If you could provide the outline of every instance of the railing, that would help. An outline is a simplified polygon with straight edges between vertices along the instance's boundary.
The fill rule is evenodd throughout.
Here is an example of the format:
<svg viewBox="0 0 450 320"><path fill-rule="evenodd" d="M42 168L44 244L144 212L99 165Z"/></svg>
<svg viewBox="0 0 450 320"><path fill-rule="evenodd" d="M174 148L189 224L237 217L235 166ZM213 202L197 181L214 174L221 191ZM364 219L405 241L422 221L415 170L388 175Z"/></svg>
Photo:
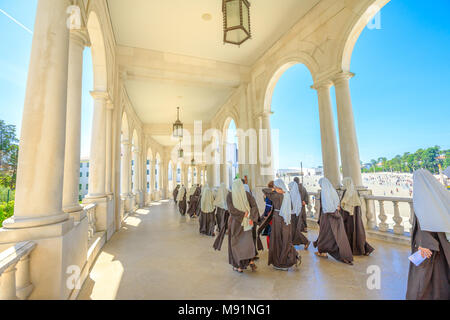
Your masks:
<svg viewBox="0 0 450 320"><path fill-rule="evenodd" d="M93 203L94 204L90 204L84 207L85 212L88 219L88 240L91 240L96 232L96 210L97 204Z"/></svg>
<svg viewBox="0 0 450 320"><path fill-rule="evenodd" d="M0 254L0 300L14 300L19 299L23 300L27 299L32 292L34 287L30 279L30 254L36 246L36 243L32 241L27 241L18 243L1 253Z"/></svg>
<svg viewBox="0 0 450 320"><path fill-rule="evenodd" d="M376 229L382 232L389 232L392 230L394 234L400 235L404 235L406 230L410 233L413 221L414 213L413 202L412 198L388 197L380 196L366 195L362 197L365 201L366 210L365 210L367 222L367 227L371 229ZM392 204L393 214L388 213L385 206L386 201L387 202ZM377 201L379 210L377 215L375 203ZM392 216L392 222L387 220ZM401 205L403 210L399 209Z"/></svg>
<svg viewBox="0 0 450 320"><path fill-rule="evenodd" d="M370 194L361 194L363 216L366 220L366 228L369 230L375 230L386 233L393 233L396 235L403 235L408 236L406 232L410 233L412 225L414 214L413 202L412 198L391 197L379 196L374 196ZM320 208L320 204L317 200L320 192L309 192L309 203L307 206L307 216L312 219L317 220ZM378 204L378 212L377 209L375 204ZM389 206L385 205L389 202Z"/></svg>

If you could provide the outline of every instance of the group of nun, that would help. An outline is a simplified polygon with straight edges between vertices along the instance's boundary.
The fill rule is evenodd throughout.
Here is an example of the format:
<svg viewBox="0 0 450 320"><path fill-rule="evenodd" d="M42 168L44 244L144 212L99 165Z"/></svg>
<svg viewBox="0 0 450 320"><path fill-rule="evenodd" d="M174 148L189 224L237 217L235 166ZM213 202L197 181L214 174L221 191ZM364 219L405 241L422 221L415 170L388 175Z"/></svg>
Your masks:
<svg viewBox="0 0 450 320"><path fill-rule="evenodd" d="M253 272L257 270L258 251L263 249L260 235L267 235L268 264L279 270L287 270L301 263L301 258L295 246L303 245L306 251L311 243L306 236L307 230L306 207L309 200L308 193L297 177L286 187L284 181L280 179L270 182L263 192L266 205L264 215L260 215L256 201L249 188L241 179L233 180L231 192L223 182L220 187L213 190L206 184L202 189L199 185L188 191L189 207L194 206L192 217L199 216L200 234L216 237L213 248L220 251L226 235L228 236L228 260L234 271L241 273L250 267ZM411 247L412 253L419 251L425 261L419 266L410 263L406 299L450 299L450 193L431 173L425 170L417 170L414 174L414 211ZM341 262L352 265L354 256L368 256L375 250L367 241L362 217L360 196L351 178L344 178L341 197L328 178L323 178L318 181L321 188L318 199L320 206L318 222L319 228L318 238L312 243L317 250L314 255L328 259L328 255ZM181 214L186 214L186 189L180 185L173 192Z"/></svg>

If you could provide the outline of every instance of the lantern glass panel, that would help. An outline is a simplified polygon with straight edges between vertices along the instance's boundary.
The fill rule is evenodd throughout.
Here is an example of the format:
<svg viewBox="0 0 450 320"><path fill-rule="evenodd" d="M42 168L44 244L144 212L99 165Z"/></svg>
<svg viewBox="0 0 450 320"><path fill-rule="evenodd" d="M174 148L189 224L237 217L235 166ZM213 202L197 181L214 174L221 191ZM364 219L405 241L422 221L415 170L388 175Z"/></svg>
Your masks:
<svg viewBox="0 0 450 320"><path fill-rule="evenodd" d="M226 4L227 24L227 28L235 27L240 25L240 0L231 0L233 1L228 1Z"/></svg>
<svg viewBox="0 0 450 320"><path fill-rule="evenodd" d="M249 13L249 9L245 3L244 1L242 4L243 26L245 30L246 30L248 34L250 34L250 30Z"/></svg>

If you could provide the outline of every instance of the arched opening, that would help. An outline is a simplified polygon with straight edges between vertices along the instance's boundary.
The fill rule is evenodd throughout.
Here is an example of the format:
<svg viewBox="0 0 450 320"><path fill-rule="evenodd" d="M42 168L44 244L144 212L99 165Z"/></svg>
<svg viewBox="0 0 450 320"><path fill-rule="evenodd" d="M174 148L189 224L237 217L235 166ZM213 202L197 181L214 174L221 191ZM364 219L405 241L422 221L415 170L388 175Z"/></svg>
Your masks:
<svg viewBox="0 0 450 320"><path fill-rule="evenodd" d="M181 170L182 166L181 167L181 163L180 160L177 164L176 171L176 184L181 184L182 180L182 174Z"/></svg>
<svg viewBox="0 0 450 320"><path fill-rule="evenodd" d="M343 70L353 71L356 75L351 81L351 92L355 121L357 125L362 165L362 180L364 185L370 189L375 196L410 197L413 191L411 183L400 183L396 185L395 179L412 181L412 172L420 167L420 155L425 149L431 155L435 146L448 148L448 121L450 114L447 89L450 85L450 66L441 62L448 60L450 37L450 27L444 23L448 10L442 10L444 1L404 3L400 1L389 1L384 0L376 9L368 8L357 21L352 24L344 40L345 45L339 57ZM407 203L399 202L398 207L405 231L410 228L409 207ZM394 230L394 207L387 204L384 208L388 229ZM374 28L370 20L382 6L380 24ZM380 226L380 206L375 206L373 225ZM438 160L433 156L432 166L427 168L435 174L439 173ZM426 132L432 132L432 139L427 138ZM414 72L410 72L413 65Z"/></svg>
<svg viewBox="0 0 450 320"><path fill-rule="evenodd" d="M169 161L168 168L168 189L169 195L171 194L174 188L175 175L174 174L173 165L172 161Z"/></svg>
<svg viewBox="0 0 450 320"><path fill-rule="evenodd" d="M160 173L161 159L159 153L156 154L155 163L155 191L160 191L161 183L160 178L161 180L161 171Z"/></svg>
<svg viewBox="0 0 450 320"><path fill-rule="evenodd" d="M131 188L134 194L138 194L139 190L139 158L138 154L139 148L139 143L138 136L136 130L133 131L132 148L132 166L131 170L132 184Z"/></svg>
<svg viewBox="0 0 450 320"><path fill-rule="evenodd" d="M223 147L224 151L224 174L223 172L224 181L229 188L231 188L232 183L235 178L239 173L238 150L239 147L238 142L237 131L237 127L236 123L233 118L229 117L225 122L223 133L223 139L224 143Z"/></svg>
<svg viewBox="0 0 450 320"><path fill-rule="evenodd" d="M147 150L146 161L146 188L148 196L148 201L151 201L152 199L152 190L153 192L152 183L152 174L153 154L151 148L148 148Z"/></svg>
<svg viewBox="0 0 450 320"><path fill-rule="evenodd" d="M321 135L317 94L311 87L314 81L310 71L306 65L296 62L289 62L277 70L270 81L266 96L265 106L268 112L274 112L270 117L272 168L276 176L284 179L287 185L295 176L300 177L308 191L316 191L318 187L318 179L322 176L323 170L322 158Z"/></svg>
<svg viewBox="0 0 450 320"><path fill-rule="evenodd" d="M129 158L131 150L130 149L130 143L129 126L127 116L125 111L122 116L121 127L121 161L120 184L120 194L124 196L128 196L129 191L128 187L129 177L127 174L129 169Z"/></svg>

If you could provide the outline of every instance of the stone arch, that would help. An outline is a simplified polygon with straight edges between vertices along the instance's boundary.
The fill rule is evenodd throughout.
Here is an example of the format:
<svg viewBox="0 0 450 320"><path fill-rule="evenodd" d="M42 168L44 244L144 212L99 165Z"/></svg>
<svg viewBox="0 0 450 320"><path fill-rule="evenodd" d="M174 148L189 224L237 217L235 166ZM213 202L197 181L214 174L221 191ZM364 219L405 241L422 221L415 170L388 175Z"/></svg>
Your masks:
<svg viewBox="0 0 450 320"><path fill-rule="evenodd" d="M340 67L342 71L346 72L350 72L351 59L354 48L357 41L362 32L367 25L374 17L390 0L369 0L360 12L356 15L354 19L351 19L348 25L343 33L343 38L339 42L341 45L337 51L338 55L336 64Z"/></svg>
<svg viewBox="0 0 450 320"><path fill-rule="evenodd" d="M100 22L97 15L95 11L91 11L88 18L87 27L91 45L91 50L93 63L94 89L96 91L102 91L106 92L108 89L108 78L106 50L104 37Z"/></svg>
<svg viewBox="0 0 450 320"><path fill-rule="evenodd" d="M288 69L297 64L302 64L306 66L315 82L316 76L319 69L318 65L313 58L306 54L301 54L293 56L287 57L282 59L276 63L274 68L268 73L268 77L266 80L263 93L264 93L262 108L261 112L271 112L272 103L272 99L275 88L278 82L281 77Z"/></svg>

